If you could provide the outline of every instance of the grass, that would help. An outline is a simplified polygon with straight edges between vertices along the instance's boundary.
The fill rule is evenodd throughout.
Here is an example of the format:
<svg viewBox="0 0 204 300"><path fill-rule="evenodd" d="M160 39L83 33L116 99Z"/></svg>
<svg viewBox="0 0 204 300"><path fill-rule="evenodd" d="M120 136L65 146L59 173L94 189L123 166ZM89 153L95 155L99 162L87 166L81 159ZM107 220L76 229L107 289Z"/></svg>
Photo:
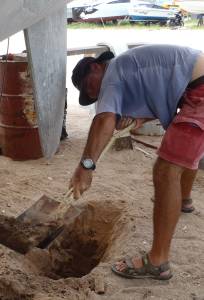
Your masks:
<svg viewBox="0 0 204 300"><path fill-rule="evenodd" d="M112 24L112 22L108 22L105 24L85 23L76 22L71 24L69 24L66 26L70 29L98 29L102 28L111 29L131 29L129 28L145 29L160 30L165 29L170 27L166 26L162 26L153 24L149 26L145 26L145 25L141 23L137 24L139 23L133 25L128 22L130 21L124 21L120 22L116 25ZM197 26L197 20L195 19L184 20L184 28L188 29L199 30L204 30L204 26L198 27Z"/></svg>
<svg viewBox="0 0 204 300"><path fill-rule="evenodd" d="M185 22L185 27L188 29L203 30L204 28L204 26L198 27L197 24L198 21L195 19L191 19Z"/></svg>

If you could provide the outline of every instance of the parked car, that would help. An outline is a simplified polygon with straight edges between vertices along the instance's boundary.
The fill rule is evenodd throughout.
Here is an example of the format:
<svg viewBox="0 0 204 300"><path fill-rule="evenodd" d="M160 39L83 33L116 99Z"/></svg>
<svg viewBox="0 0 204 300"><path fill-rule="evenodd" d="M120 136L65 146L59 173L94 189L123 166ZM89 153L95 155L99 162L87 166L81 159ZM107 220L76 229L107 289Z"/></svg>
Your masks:
<svg viewBox="0 0 204 300"><path fill-rule="evenodd" d="M85 22L91 22L102 23L108 21L112 21L113 23L117 23L117 21L121 19L128 18L129 16L129 12L130 0L108 0L101 4L96 5L92 5L87 8L80 14L80 18Z"/></svg>
<svg viewBox="0 0 204 300"><path fill-rule="evenodd" d="M141 22L143 22L147 24L154 23L158 23L162 25L164 25L168 23L166 22L174 18L175 18L175 11L161 6L150 3L146 2L148 3L139 3L132 4L129 10L129 17L130 23Z"/></svg>

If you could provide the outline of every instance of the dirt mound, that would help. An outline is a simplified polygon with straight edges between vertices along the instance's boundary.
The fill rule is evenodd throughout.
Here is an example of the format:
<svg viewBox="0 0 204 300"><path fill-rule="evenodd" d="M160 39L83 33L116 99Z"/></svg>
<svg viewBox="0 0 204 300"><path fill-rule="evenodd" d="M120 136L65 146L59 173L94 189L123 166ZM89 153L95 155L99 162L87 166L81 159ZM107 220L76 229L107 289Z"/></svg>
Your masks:
<svg viewBox="0 0 204 300"><path fill-rule="evenodd" d="M15 281L5 280L7 279L1 279L0 282L0 299L3 300L31 300L34 298L34 294L30 292L27 290L23 289L19 282Z"/></svg>
<svg viewBox="0 0 204 300"><path fill-rule="evenodd" d="M23 254L30 250L31 248L36 246L58 227L58 224L54 222L45 224L32 224L27 222L23 222L13 217L8 217L0 214L0 243L14 250Z"/></svg>

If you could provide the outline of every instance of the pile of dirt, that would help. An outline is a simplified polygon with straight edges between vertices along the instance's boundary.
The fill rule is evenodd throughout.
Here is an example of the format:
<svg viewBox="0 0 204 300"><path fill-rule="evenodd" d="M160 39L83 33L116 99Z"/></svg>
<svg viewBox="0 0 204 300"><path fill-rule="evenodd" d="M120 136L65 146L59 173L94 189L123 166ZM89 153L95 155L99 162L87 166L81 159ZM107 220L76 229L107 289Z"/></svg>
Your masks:
<svg viewBox="0 0 204 300"><path fill-rule="evenodd" d="M57 222L48 223L44 224L43 223L39 224L33 224L28 222L24 222L13 217L3 216L5 215L0 215L0 243L14 250L23 254L27 252L32 248L36 246L41 243L44 239L54 231L56 231L59 226Z"/></svg>

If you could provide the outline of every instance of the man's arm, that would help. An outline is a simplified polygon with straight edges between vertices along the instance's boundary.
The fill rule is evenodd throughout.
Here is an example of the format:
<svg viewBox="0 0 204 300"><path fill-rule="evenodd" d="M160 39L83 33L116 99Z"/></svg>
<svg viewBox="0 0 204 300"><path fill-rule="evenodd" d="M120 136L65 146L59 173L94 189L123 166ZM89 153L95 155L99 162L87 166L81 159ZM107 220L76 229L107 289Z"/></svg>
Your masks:
<svg viewBox="0 0 204 300"><path fill-rule="evenodd" d="M89 133L86 145L83 153L82 158L90 158L96 163L100 155L105 147L108 143L113 134L114 130L116 126L116 115L112 113L102 113L96 116L93 120Z"/></svg>
<svg viewBox="0 0 204 300"><path fill-rule="evenodd" d="M116 125L116 115L112 113L102 113L96 116L93 121L90 129L86 145L83 153L82 158L90 158L96 163L100 155L112 136ZM82 193L90 187L92 179L92 170L87 170L82 167L80 162L74 173L70 182L70 188L73 188L73 194L75 199L78 199L82 194Z"/></svg>

